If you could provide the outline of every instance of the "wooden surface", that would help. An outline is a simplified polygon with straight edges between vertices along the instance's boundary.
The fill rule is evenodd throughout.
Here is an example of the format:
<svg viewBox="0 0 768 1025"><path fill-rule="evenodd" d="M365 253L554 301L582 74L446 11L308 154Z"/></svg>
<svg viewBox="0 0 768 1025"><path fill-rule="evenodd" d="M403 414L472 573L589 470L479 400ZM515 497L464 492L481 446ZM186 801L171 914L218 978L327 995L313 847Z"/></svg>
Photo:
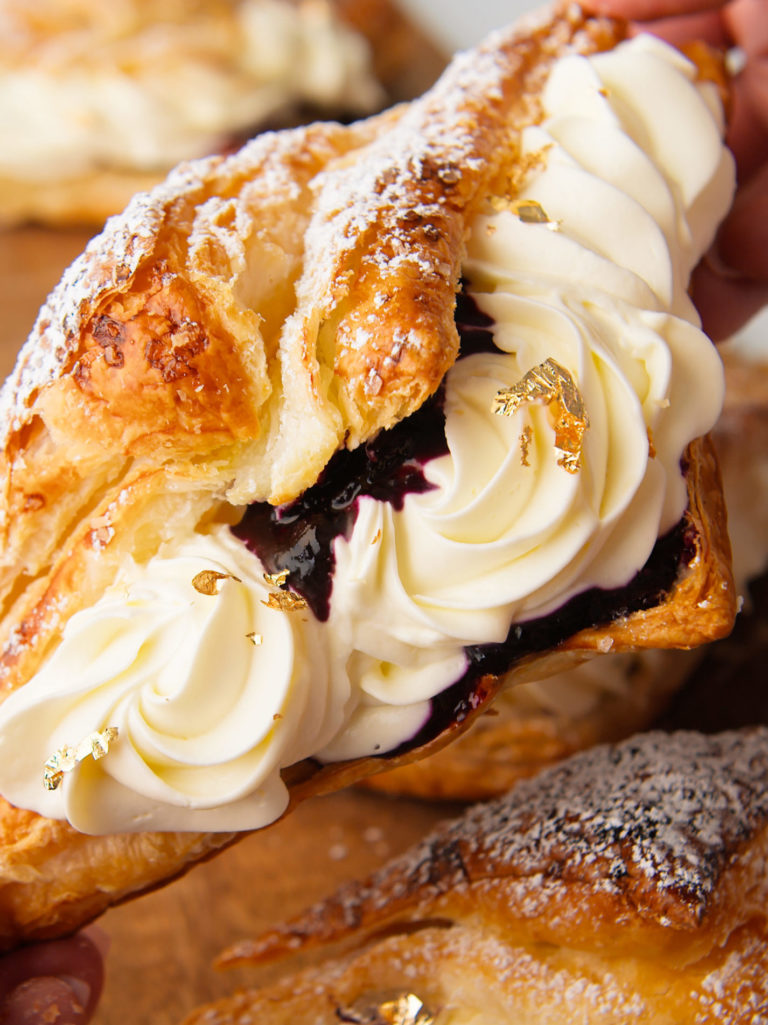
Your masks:
<svg viewBox="0 0 768 1025"><path fill-rule="evenodd" d="M342 880L365 873L421 837L422 833L447 813L446 809L355 792L319 799L298 809L288 820L248 838L168 886L109 912L99 923L110 939L106 989L96 1019L97 1025L125 1025L126 1021L150 1025L175 1025L193 1006L229 991L247 976L214 972L211 960L225 945L251 934L318 898ZM4 378L11 369L17 351L31 328L38 308L67 265L84 248L89 233L26 229L0 234L0 369Z"/></svg>
<svg viewBox="0 0 768 1025"><path fill-rule="evenodd" d="M95 1021L100 1025L125 1025L126 1021L150 1025L176 1025L194 1006L230 992L249 981L249 971L217 972L210 966L214 956L233 941L250 936L318 899L344 880L364 875L420 838L426 830L448 814L449 809L351 791L310 801L274 827L251 836L162 889L109 912L99 922L111 939L106 990Z"/></svg>

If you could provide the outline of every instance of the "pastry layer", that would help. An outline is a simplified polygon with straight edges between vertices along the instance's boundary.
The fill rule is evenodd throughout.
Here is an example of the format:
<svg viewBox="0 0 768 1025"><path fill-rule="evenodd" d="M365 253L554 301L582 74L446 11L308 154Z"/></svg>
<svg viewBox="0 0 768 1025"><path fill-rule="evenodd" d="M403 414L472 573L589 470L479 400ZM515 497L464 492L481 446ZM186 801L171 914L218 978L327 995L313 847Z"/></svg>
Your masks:
<svg viewBox="0 0 768 1025"><path fill-rule="evenodd" d="M224 953L221 964L262 963L276 958L298 956L317 946L312 967L264 989L247 990L191 1015L185 1022L224 1025L251 1020L311 1023L387 1021L386 1002L411 997L412 1016L397 1021L446 1023L569 1022L577 1018L602 1023L648 1022L707 1023L756 1021L768 1011L766 898L768 730L759 728L707 737L694 733L644 733L619 745L594 748L517 785L506 797L471 809L365 880L347 885L294 920ZM349 953L340 959L338 943Z"/></svg>

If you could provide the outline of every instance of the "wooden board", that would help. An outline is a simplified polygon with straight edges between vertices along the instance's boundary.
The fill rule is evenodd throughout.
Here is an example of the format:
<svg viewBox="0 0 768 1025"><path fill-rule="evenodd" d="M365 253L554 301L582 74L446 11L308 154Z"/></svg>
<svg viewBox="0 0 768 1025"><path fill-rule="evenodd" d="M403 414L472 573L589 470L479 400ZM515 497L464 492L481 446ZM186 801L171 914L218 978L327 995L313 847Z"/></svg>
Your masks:
<svg viewBox="0 0 768 1025"><path fill-rule="evenodd" d="M99 923L111 939L106 990L95 1021L101 1025L124 1025L128 1021L166 1025L177 1025L186 1011L249 982L249 971L217 972L211 966L212 959L228 944L256 933L313 902L344 881L366 874L417 840L452 809L351 791L310 801L276 826L252 835L166 887L107 913ZM270 977L261 970L259 981Z"/></svg>

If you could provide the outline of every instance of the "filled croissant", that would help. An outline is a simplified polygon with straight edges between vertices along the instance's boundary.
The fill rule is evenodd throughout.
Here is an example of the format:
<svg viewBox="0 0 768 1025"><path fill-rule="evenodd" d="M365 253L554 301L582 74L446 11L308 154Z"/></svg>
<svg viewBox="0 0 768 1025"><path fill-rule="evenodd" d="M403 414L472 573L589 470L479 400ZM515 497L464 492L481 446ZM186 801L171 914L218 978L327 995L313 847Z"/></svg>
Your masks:
<svg viewBox="0 0 768 1025"><path fill-rule="evenodd" d="M107 216L121 211L135 192L158 184L178 161L236 148L256 131L306 122L318 116L359 117L418 94L434 81L444 62L437 50L395 4L385 0L120 0L109 4L93 0L0 0L0 224L8 225L30 220L52 225L102 225Z"/></svg>
<svg viewBox="0 0 768 1025"><path fill-rule="evenodd" d="M190 1014L184 1025L244 1025L251 1022L327 1025L341 1021L369 1025L460 1025L465 1023L551 1025L580 1021L603 1025L674 1022L678 1025L760 1022L768 1013L768 875L768 728L758 727L709 737L693 732L640 734L618 745L595 747L518 784L508 795L470 810L365 880L348 884L301 915L255 939L239 943L221 955L221 964L259 964L315 950L311 966L260 989L246 989Z"/></svg>
<svg viewBox="0 0 768 1025"><path fill-rule="evenodd" d="M0 709L0 943L62 932L285 813L292 803L431 752L463 731L506 683L539 676L603 651L697 645L728 632L736 612L719 475L707 433L722 404L722 367L686 293L687 278L728 207L734 182L718 89L678 52L648 38L620 45L621 25L586 19L571 4L463 54L423 99L351 126L324 124L261 137L234 155L180 166L159 189L134 199L69 269L43 309L2 395L2 705Z"/></svg>

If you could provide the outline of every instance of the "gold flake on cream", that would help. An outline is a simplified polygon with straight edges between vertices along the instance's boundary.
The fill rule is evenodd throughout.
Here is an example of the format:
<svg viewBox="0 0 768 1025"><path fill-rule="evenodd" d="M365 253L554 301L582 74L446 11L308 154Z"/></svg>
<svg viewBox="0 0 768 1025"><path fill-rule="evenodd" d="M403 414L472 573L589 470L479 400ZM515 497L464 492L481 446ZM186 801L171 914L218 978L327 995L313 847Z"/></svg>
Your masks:
<svg viewBox="0 0 768 1025"><path fill-rule="evenodd" d="M583 399L570 373L553 359L547 358L544 362L529 370L513 388L498 390L492 412L510 417L525 403L543 403L548 407L555 431L555 447L561 455L557 462L569 473L578 473L581 455L583 435L590 424ZM527 459L527 444L524 448L524 460Z"/></svg>
<svg viewBox="0 0 768 1025"><path fill-rule="evenodd" d="M92 732L75 747L64 745L58 750L45 762L43 782L46 790L56 790L60 785L66 773L72 771L80 761L90 756L95 760L99 760L108 754L110 745L118 736L118 728L108 726L105 730Z"/></svg>
<svg viewBox="0 0 768 1025"><path fill-rule="evenodd" d="M192 580L192 585L198 593L206 595L213 596L218 594L221 582L229 578L231 575L211 570L202 570ZM237 580L236 576L230 579Z"/></svg>

